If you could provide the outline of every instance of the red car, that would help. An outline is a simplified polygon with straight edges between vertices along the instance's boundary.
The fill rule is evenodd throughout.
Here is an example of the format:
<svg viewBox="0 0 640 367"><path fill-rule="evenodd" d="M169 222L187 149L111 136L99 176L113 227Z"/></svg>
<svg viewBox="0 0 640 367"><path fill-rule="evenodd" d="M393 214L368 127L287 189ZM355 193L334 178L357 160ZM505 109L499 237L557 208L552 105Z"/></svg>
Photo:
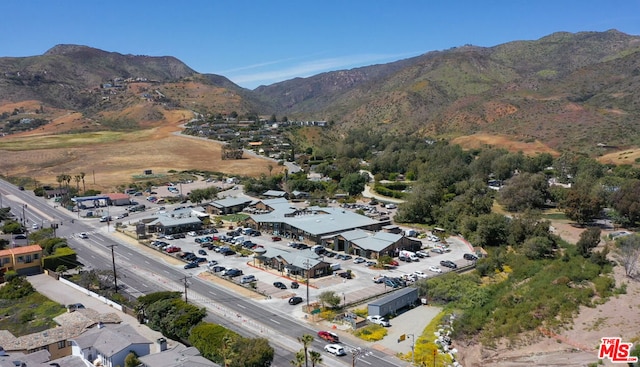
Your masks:
<svg viewBox="0 0 640 367"><path fill-rule="evenodd" d="M399 266L399 265L398 261L394 260L391 260L389 263L389 265L395 266Z"/></svg>
<svg viewBox="0 0 640 367"><path fill-rule="evenodd" d="M319 331L318 334L319 337L331 343L338 343L339 341L339 336L334 333L327 331Z"/></svg>
<svg viewBox="0 0 640 367"><path fill-rule="evenodd" d="M167 253L171 253L180 252L182 248L174 246L170 246L165 249Z"/></svg>
<svg viewBox="0 0 640 367"><path fill-rule="evenodd" d="M283 238L276 236L274 236L270 239L275 242L276 241L281 241L282 239Z"/></svg>

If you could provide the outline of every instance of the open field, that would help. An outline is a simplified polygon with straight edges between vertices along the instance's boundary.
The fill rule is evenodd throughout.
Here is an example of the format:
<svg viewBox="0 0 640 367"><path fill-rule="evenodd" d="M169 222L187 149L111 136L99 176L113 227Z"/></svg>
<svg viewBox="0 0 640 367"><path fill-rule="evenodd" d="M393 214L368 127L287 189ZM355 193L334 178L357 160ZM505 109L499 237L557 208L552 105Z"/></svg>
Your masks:
<svg viewBox="0 0 640 367"><path fill-rule="evenodd" d="M526 155L533 155L543 153L548 153L555 157L561 155L557 151L545 145L539 141L526 142L513 140L505 136L494 135L479 133L479 134L457 137L452 140L452 144L457 144L466 149L474 149L486 146L491 146L499 148L503 148L511 152L516 152L521 151Z"/></svg>
<svg viewBox="0 0 640 367"><path fill-rule="evenodd" d="M56 176L63 174L75 175L84 171L86 188L108 191L120 184L124 184L132 181L132 176L142 174L143 170L151 169L155 173L166 173L171 170L180 171L193 169L227 173L233 175L259 176L261 174L269 175L268 165L275 167L271 174L279 173L279 167L274 161L247 154L240 160L221 160L221 144L210 140L176 134L180 130L178 118L172 118L161 125L134 132L90 132L78 134L44 135L42 131L35 131L0 138L0 155L2 159L0 174L7 176L32 177L41 183L57 185Z"/></svg>

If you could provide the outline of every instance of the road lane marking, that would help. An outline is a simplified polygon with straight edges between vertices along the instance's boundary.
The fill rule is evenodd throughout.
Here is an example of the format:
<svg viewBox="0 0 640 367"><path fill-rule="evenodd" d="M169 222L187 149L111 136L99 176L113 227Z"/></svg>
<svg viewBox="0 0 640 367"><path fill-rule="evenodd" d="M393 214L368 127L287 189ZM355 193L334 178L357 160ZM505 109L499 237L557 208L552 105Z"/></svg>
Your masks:
<svg viewBox="0 0 640 367"><path fill-rule="evenodd" d="M280 325L280 322L276 321L277 320L270 319L271 321L279 325Z"/></svg>
<svg viewBox="0 0 640 367"><path fill-rule="evenodd" d="M238 304L237 305L237 306L242 308L245 309L246 309L246 307L242 305Z"/></svg>

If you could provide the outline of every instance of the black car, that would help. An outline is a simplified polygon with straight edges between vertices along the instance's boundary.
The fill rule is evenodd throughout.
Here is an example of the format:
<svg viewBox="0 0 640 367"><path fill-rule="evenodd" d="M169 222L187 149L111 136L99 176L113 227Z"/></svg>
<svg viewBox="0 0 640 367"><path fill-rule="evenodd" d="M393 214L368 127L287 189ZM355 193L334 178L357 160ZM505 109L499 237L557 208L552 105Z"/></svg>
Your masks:
<svg viewBox="0 0 640 367"><path fill-rule="evenodd" d="M198 249L198 254L205 256L207 255L207 252L205 250L201 249L199 251Z"/></svg>
<svg viewBox="0 0 640 367"><path fill-rule="evenodd" d="M227 269L225 273L224 274L225 276L234 277L239 276L243 274L242 270L237 269L233 268L235 269Z"/></svg>
<svg viewBox="0 0 640 367"><path fill-rule="evenodd" d="M463 256L464 259L467 260L472 261L476 261L478 259L476 255L469 253L465 253Z"/></svg>
<svg viewBox="0 0 640 367"><path fill-rule="evenodd" d="M295 296L297 297L291 297L288 302L291 305L295 305L299 304L303 302L303 299L301 297Z"/></svg>
<svg viewBox="0 0 640 367"><path fill-rule="evenodd" d="M298 289L299 287L299 283L298 283L294 281L291 284L291 288L294 289Z"/></svg>
<svg viewBox="0 0 640 367"><path fill-rule="evenodd" d="M331 258L337 255L336 254L335 252L327 251L325 255L326 256Z"/></svg>
<svg viewBox="0 0 640 367"><path fill-rule="evenodd" d="M351 272L341 272L343 273L339 273L339 276L346 279L352 279L352 275Z"/></svg>
<svg viewBox="0 0 640 367"><path fill-rule="evenodd" d="M184 269L188 269L197 268L199 266L197 262L191 262L189 263L185 265L184 264Z"/></svg>
<svg viewBox="0 0 640 367"><path fill-rule="evenodd" d="M446 267L453 269L456 269L457 267L457 266L454 262L447 260L442 260L441 262L440 260L440 265Z"/></svg>
<svg viewBox="0 0 640 367"><path fill-rule="evenodd" d="M277 281L279 282L274 282L273 284L276 288L283 289L287 289L286 285L284 283Z"/></svg>
<svg viewBox="0 0 640 367"><path fill-rule="evenodd" d="M210 269L215 273L224 271L226 268L223 266L214 266Z"/></svg>

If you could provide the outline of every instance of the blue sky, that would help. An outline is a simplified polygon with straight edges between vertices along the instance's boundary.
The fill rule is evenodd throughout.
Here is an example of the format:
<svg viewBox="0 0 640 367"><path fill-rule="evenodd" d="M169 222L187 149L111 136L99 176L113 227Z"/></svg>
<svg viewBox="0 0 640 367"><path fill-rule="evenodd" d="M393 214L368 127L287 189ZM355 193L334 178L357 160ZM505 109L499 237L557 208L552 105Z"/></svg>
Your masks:
<svg viewBox="0 0 640 367"><path fill-rule="evenodd" d="M19 57L40 55L57 44L78 44L124 54L176 57L198 72L219 74L248 89L298 77L306 77L324 72L390 62L437 50L442 50L466 44L489 47L515 40L534 40L559 31L569 32L618 30L631 35L640 35L640 0L530 0L470 0L466 1L390 0L322 0L190 0L126 0L95 1L89 0L0 0L0 57Z"/></svg>

